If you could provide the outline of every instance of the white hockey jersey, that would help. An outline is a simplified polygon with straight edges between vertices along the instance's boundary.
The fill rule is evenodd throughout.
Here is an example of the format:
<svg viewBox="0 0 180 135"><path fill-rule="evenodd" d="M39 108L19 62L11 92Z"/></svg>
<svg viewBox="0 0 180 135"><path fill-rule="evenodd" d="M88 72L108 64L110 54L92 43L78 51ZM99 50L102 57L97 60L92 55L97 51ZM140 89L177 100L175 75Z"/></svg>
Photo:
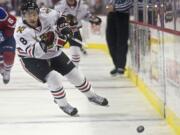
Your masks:
<svg viewBox="0 0 180 135"><path fill-rule="evenodd" d="M71 7L67 4L66 0L61 0L55 7L54 9L60 13L62 13L64 15L70 14L76 17L78 22L78 26L76 27L82 27L81 19L82 21L82 19L87 20L89 20L91 16L91 14L89 10L87 5L85 4L84 3L82 0L76 0L77 2L76 6L75 7Z"/></svg>
<svg viewBox="0 0 180 135"><path fill-rule="evenodd" d="M60 16L60 15L57 11L47 8L41 8L40 11L39 16L39 18L41 25L42 26L35 29L34 29L30 27L26 24L23 22L21 18L18 19L14 34L14 35L16 42L17 54L22 57L29 58L47 59L52 58L58 56L62 52L56 45L56 40L54 42L54 44L52 48L48 49L46 53L45 53L41 47L39 42L40 42L42 35L48 32L54 32L55 36L55 40L56 39L58 39L58 37L55 32L55 25L57 20Z"/></svg>

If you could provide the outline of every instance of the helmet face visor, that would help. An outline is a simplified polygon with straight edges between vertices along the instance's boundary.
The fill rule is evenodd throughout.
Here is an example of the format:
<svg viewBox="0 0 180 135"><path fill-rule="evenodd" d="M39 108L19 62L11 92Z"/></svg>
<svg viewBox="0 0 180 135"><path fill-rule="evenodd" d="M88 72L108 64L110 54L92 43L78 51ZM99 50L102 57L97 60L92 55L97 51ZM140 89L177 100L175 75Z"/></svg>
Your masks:
<svg viewBox="0 0 180 135"><path fill-rule="evenodd" d="M33 9L31 9L27 10L27 11L23 13L23 20L25 20L27 24L28 24L33 27L37 27L39 15L39 12L38 11Z"/></svg>

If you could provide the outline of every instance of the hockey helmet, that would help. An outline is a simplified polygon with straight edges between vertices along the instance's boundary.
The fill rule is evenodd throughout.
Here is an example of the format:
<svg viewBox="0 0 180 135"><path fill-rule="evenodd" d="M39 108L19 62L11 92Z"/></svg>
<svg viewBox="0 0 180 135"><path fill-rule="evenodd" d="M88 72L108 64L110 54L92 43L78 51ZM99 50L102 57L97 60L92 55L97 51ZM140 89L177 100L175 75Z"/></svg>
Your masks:
<svg viewBox="0 0 180 135"><path fill-rule="evenodd" d="M27 0L23 1L23 3L21 5L21 10L22 14L25 14L27 11L32 10L36 10L39 14L39 9L38 5L37 5L35 0Z"/></svg>

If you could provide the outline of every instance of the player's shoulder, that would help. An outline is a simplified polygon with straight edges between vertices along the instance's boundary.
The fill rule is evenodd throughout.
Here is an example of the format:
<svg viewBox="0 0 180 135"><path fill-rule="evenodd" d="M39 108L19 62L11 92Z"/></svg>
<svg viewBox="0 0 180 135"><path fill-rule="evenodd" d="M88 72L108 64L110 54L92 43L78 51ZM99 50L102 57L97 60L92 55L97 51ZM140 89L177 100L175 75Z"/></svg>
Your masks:
<svg viewBox="0 0 180 135"><path fill-rule="evenodd" d="M0 7L0 21L3 21L7 19L8 18L8 14L4 8Z"/></svg>
<svg viewBox="0 0 180 135"><path fill-rule="evenodd" d="M46 16L57 13L57 11L53 9L44 7L42 8L40 8L40 14L44 16Z"/></svg>
<svg viewBox="0 0 180 135"><path fill-rule="evenodd" d="M17 20L16 27L14 33L15 36L28 36L29 35L31 30L27 25L23 23L22 18L20 18Z"/></svg>
<svg viewBox="0 0 180 135"><path fill-rule="evenodd" d="M40 11L40 18L46 18L50 19L58 15L58 12L56 10L48 8L41 8Z"/></svg>

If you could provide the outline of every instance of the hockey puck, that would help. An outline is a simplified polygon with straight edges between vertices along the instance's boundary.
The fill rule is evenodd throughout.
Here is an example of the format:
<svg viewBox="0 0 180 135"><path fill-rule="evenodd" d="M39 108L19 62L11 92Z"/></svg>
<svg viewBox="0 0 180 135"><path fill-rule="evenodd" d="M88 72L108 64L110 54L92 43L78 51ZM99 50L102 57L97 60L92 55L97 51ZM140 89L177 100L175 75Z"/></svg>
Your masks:
<svg viewBox="0 0 180 135"><path fill-rule="evenodd" d="M138 134L139 133L142 133L144 130L144 126L140 125L142 126L138 126L137 129Z"/></svg>

